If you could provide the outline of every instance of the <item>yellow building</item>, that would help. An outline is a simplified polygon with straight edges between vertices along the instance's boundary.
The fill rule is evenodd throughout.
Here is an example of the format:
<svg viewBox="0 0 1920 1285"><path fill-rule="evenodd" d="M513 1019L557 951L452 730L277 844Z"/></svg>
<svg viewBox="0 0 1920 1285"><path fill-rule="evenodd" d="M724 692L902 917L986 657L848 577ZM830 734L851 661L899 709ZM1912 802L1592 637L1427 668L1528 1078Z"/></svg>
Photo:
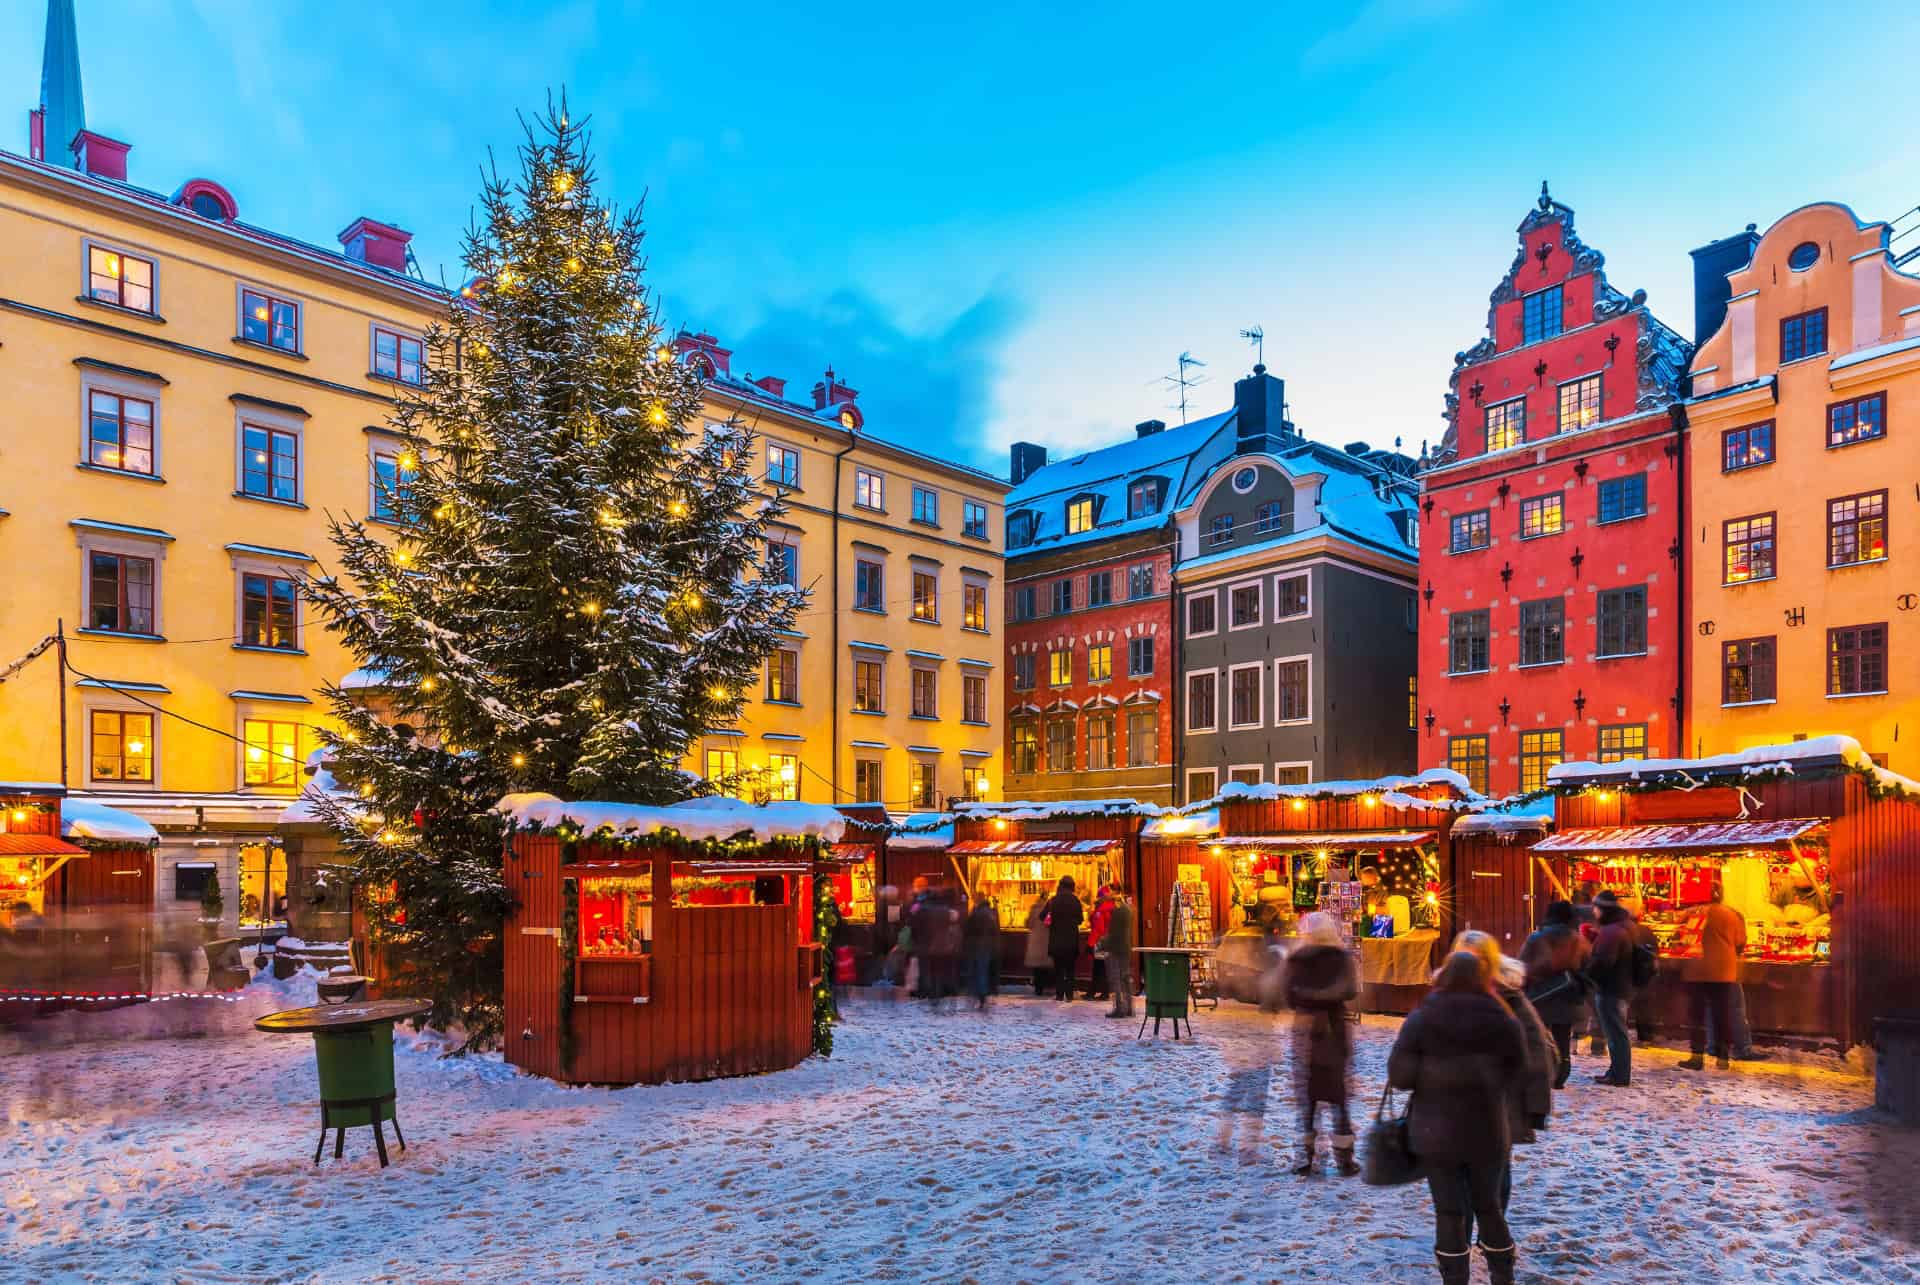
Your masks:
<svg viewBox="0 0 1920 1285"><path fill-rule="evenodd" d="M828 371L806 402L787 399L783 379L734 375L731 354L710 335L681 335L676 348L708 376L708 414L717 421L736 414L759 434L766 492L784 494L787 510L770 542L769 567L813 593L791 636L773 654L736 729L704 738L687 759L687 769L712 779L754 772L756 790L775 796L836 803L881 802L896 810L938 808L955 798L987 798L999 780L1001 685L999 677L1005 480L906 448L867 433L855 391Z"/></svg>
<svg viewBox="0 0 1920 1285"><path fill-rule="evenodd" d="M1920 769L1920 538L1920 281L1897 270L1887 223L1862 223L1844 206L1822 203L1795 210L1758 237L1733 238L1695 252L1699 263L1750 245L1751 260L1725 275L1725 317L1695 356L1689 422L1690 729L1695 753L1713 754L1826 733L1853 734L1884 764L1909 775Z"/></svg>

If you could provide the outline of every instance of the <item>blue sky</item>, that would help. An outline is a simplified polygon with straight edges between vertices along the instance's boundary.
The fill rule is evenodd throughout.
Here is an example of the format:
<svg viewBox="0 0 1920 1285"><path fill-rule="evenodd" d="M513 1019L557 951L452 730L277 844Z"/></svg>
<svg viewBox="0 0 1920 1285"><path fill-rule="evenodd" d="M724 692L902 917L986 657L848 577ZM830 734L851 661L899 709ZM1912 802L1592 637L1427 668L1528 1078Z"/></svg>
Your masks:
<svg viewBox="0 0 1920 1285"><path fill-rule="evenodd" d="M1237 332L1258 322L1303 430L1327 441L1436 442L1451 357L1483 332L1487 294L1512 257L1514 228L1547 177L1622 290L1645 288L1667 322L1691 334L1690 248L1816 199L1841 199L1866 218L1891 218L1920 203L1920 134L1887 72L1920 33L1920 5L1615 3L1585 8L1468 0L1374 0L1356 5L976 4L927 12L896 4L476 3L400 6L77 0L89 125L132 142L131 178L158 189L204 174L234 191L245 219L325 243L360 212L407 226L428 274L457 278L457 252L487 148L512 148L516 113L561 84L594 119L605 193L646 203L652 271L670 323L709 329L736 351L736 367L810 386L829 362L860 391L873 430L1004 472L1008 441L1037 440L1061 452L1119 439L1141 418L1178 419L1160 382L1183 349L1208 362L1197 411L1223 407L1252 356ZM0 4L0 103L14 112L0 146L24 151L25 113L38 96L42 3Z"/></svg>

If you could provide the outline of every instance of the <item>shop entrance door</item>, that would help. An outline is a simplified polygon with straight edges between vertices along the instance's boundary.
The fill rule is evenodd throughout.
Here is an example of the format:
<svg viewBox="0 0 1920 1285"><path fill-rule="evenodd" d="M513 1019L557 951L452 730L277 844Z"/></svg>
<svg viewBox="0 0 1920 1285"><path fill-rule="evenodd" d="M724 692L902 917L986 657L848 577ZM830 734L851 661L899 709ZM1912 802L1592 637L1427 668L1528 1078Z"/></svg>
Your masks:
<svg viewBox="0 0 1920 1285"><path fill-rule="evenodd" d="M272 844L251 844L241 847L239 854L239 925L243 932L250 931L263 934L266 930L278 926L285 916L287 881L287 863L284 849Z"/></svg>

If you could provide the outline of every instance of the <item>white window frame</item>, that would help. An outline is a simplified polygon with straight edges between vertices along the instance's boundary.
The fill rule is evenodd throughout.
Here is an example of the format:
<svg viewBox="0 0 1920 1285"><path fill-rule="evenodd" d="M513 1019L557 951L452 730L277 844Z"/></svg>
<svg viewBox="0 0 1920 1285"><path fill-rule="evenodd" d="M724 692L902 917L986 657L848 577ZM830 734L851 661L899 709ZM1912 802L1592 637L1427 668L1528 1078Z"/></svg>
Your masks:
<svg viewBox="0 0 1920 1285"><path fill-rule="evenodd" d="M1210 637L1220 633L1221 609L1218 586L1199 592L1190 592L1184 595L1182 599L1185 616L1183 622L1187 628L1185 635L1187 639ZM1192 630L1192 603L1201 598L1211 598L1214 604L1213 617L1214 623L1212 629L1196 632Z"/></svg>
<svg viewBox="0 0 1920 1285"><path fill-rule="evenodd" d="M763 666L761 688L761 699L763 703L770 704L782 709L802 706L802 676L804 669L803 639L785 636L781 636L768 653L767 661L771 661L776 654L783 651L791 651L795 655L794 696L778 700L766 694L770 686L767 680L767 671Z"/></svg>
<svg viewBox="0 0 1920 1285"><path fill-rule="evenodd" d="M939 527L940 492L937 488L914 483L911 488L909 517L911 521L926 526ZM931 499L931 517L922 518L919 513L920 499L923 495Z"/></svg>
<svg viewBox="0 0 1920 1285"><path fill-rule="evenodd" d="M248 347L290 356L306 357L307 353L308 329L306 300L282 288L255 281L236 280L234 290L235 341ZM297 346L293 349L283 349L268 343L245 339L245 318L244 295L248 290L278 301L292 303L296 310Z"/></svg>
<svg viewBox="0 0 1920 1285"><path fill-rule="evenodd" d="M79 464L86 469L135 479L164 482L163 457L163 399L164 381L91 367L80 367ZM95 391L124 398L131 397L152 405L152 445L153 469L150 474L91 462L91 396Z"/></svg>
<svg viewBox="0 0 1920 1285"><path fill-rule="evenodd" d="M1313 669L1313 654L1303 654L1277 657L1273 659L1273 675L1275 686L1275 719L1272 725L1276 727L1309 725L1315 721L1314 714L1315 685ZM1294 662L1305 662L1307 677L1306 705L1308 712L1305 718L1282 719L1278 717L1282 704L1279 690L1281 666Z"/></svg>
<svg viewBox="0 0 1920 1285"><path fill-rule="evenodd" d="M882 716L888 714L887 685L887 654L870 648L854 647L850 649L850 664L848 693L851 713L867 717ZM879 708L874 709L863 709L858 704L858 665L863 662L877 664L880 672Z"/></svg>
<svg viewBox="0 0 1920 1285"><path fill-rule="evenodd" d="M293 581L298 589L300 573L309 562L301 559L297 570L292 559L276 559L262 555L231 550L233 585L233 644L235 648L259 654L305 655L307 640L307 621L303 607L304 597L296 591L294 629L295 647L289 650L244 643L244 578L248 573Z"/></svg>
<svg viewBox="0 0 1920 1285"><path fill-rule="evenodd" d="M305 755L317 741L317 730L312 721L311 704L243 699L236 701L233 728L234 743L234 789L241 793L256 793L274 797L297 795L306 783L303 768ZM249 721L285 722L296 724L295 759L292 782L286 785L250 785L246 783L247 745L245 739L245 724Z"/></svg>
<svg viewBox="0 0 1920 1285"><path fill-rule="evenodd" d="M1228 731L1258 730L1266 726L1264 703L1264 690L1266 678L1264 660L1227 666L1228 683L1225 689ZM1259 671L1259 681L1254 684L1257 705L1253 722L1235 722L1233 712L1233 675L1248 671Z"/></svg>
<svg viewBox="0 0 1920 1285"><path fill-rule="evenodd" d="M768 485L791 491L801 490L804 473L804 457L799 448L784 441L770 439L765 443L768 456L763 477ZM773 475L771 453L776 450L791 456L794 462L794 480L790 483L776 479Z"/></svg>
<svg viewBox="0 0 1920 1285"><path fill-rule="evenodd" d="M911 719L922 721L937 721L941 719L942 694L940 688L940 669L935 665L914 662L909 664L909 697L908 714ZM932 701L931 712L923 713L915 708L914 696L918 678L922 674L928 675Z"/></svg>
<svg viewBox="0 0 1920 1285"><path fill-rule="evenodd" d="M1218 794L1219 786L1219 771L1216 767L1202 769L1187 769L1185 774L1186 799L1189 804L1211 798ZM1208 784L1204 791L1195 791L1194 784L1195 778L1205 778Z"/></svg>
<svg viewBox="0 0 1920 1285"><path fill-rule="evenodd" d="M1265 598L1261 578L1257 577L1252 579L1233 582L1226 585L1224 596L1227 615L1227 628L1229 632L1261 628L1265 622L1264 602ZM1256 608L1253 620L1244 624L1234 624L1232 620L1233 606L1233 595L1237 590L1252 587L1256 595Z"/></svg>
<svg viewBox="0 0 1920 1285"><path fill-rule="evenodd" d="M1262 763L1248 763L1246 764L1229 764L1226 770L1226 778L1228 783L1234 783L1236 779L1235 774L1242 772L1251 772L1254 780L1241 782L1242 784L1257 785L1264 783L1264 769Z"/></svg>
<svg viewBox="0 0 1920 1285"><path fill-rule="evenodd" d="M991 537L991 511L984 501L963 497L962 506L962 537L990 541ZM970 511L978 510L981 519L978 531L973 530L968 520Z"/></svg>
<svg viewBox="0 0 1920 1285"><path fill-rule="evenodd" d="M1309 619L1313 614L1313 598L1311 572L1303 570L1276 574L1273 582L1275 607L1274 624ZM1298 579L1306 583L1306 608L1301 612L1289 615L1280 615L1281 596L1280 587L1281 582Z"/></svg>
<svg viewBox="0 0 1920 1285"><path fill-rule="evenodd" d="M939 786L938 759L923 753L909 752L908 802L911 807L937 807L941 792ZM914 788L914 777L921 769L925 770L927 783L929 787L924 796L917 794Z"/></svg>
<svg viewBox="0 0 1920 1285"><path fill-rule="evenodd" d="M150 537L128 532L105 531L83 527L74 527L79 548L81 618L81 632L98 636L127 637L165 637L164 603L165 560L172 537ZM121 631L94 630L87 624L91 619L91 555L97 552L152 560L153 566L153 629L151 635L125 633Z"/></svg>
<svg viewBox="0 0 1920 1285"><path fill-rule="evenodd" d="M163 769L161 738L164 715L158 710L123 697L105 695L83 699L81 703L83 768L82 776L88 787L123 791L153 791L161 788L160 781ZM96 712L150 715L152 731L152 779L147 781L130 781L120 778L95 778L92 773L92 715ZM144 693L157 706L164 701L164 693Z"/></svg>
<svg viewBox="0 0 1920 1285"><path fill-rule="evenodd" d="M370 377L412 388L423 387L426 381L428 346L424 334L412 328L392 322L369 320L367 333L368 355L367 371ZM396 372L392 375L379 374L377 370L377 331L385 331L401 339L413 340L421 346L419 382L405 380L399 376L400 358L396 348ZM303 312L300 323L302 344L305 338Z"/></svg>
<svg viewBox="0 0 1920 1285"><path fill-rule="evenodd" d="M306 419L299 414L276 410L257 401L248 400L234 403L233 440L233 491L236 498L286 507L307 507L308 448L305 439ZM256 495L245 491L245 430L249 426L270 430L292 432L296 440L295 498L290 501L267 495Z"/></svg>
<svg viewBox="0 0 1920 1285"><path fill-rule="evenodd" d="M925 624L939 624L941 620L941 577L939 564L910 560L908 567L908 586L909 590L908 619ZM932 582L931 606L933 614L929 616L919 614L916 580L922 576L930 578Z"/></svg>
<svg viewBox="0 0 1920 1285"><path fill-rule="evenodd" d="M990 675L983 669L963 668L961 672L961 724L968 726L990 726L992 722L992 699L993 687ZM973 682L981 684L983 713L987 717L975 720L967 718L967 701L966 696L968 685Z"/></svg>
<svg viewBox="0 0 1920 1285"><path fill-rule="evenodd" d="M1182 676L1183 715L1184 731L1186 735L1214 734L1220 730L1222 721L1219 716L1221 712L1222 695L1219 680L1222 671L1217 667L1186 670ZM1193 724L1192 678L1203 674L1211 676L1214 681L1214 724L1204 727L1198 727Z"/></svg>
<svg viewBox="0 0 1920 1285"><path fill-rule="evenodd" d="M961 628L965 631L991 635L991 585L986 579L962 573L962 605ZM978 590L982 600L982 614L984 623L977 625L967 624L966 602L969 590Z"/></svg>
<svg viewBox="0 0 1920 1285"><path fill-rule="evenodd" d="M1307 770L1307 782L1311 783L1313 779L1313 761L1275 761L1274 766L1274 783L1279 784L1283 769L1303 768Z"/></svg>
<svg viewBox="0 0 1920 1285"><path fill-rule="evenodd" d="M885 512L885 475L876 470L857 466L856 473L853 506L871 511ZM874 503L870 503L861 499L862 490L869 482Z"/></svg>
<svg viewBox="0 0 1920 1285"><path fill-rule="evenodd" d="M130 315L157 321L162 320L160 305L161 289L161 267L160 256L152 250L127 250L122 244L91 237L82 237L80 258L81 286L78 295L87 302ZM149 263L152 275L150 293L152 306L150 310L144 311L93 298L91 283L91 254L94 249Z"/></svg>

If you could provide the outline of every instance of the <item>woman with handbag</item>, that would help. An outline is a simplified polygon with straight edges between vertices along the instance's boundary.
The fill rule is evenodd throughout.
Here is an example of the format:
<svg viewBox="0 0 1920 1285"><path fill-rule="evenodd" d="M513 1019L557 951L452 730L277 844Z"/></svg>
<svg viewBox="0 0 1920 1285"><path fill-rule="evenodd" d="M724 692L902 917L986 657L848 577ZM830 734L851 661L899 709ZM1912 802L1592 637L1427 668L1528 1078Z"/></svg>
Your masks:
<svg viewBox="0 0 1920 1285"><path fill-rule="evenodd" d="M1450 955L1437 976L1432 991L1404 1022L1388 1059L1389 1086L1412 1092L1407 1122L1408 1144L1424 1168L1434 1206L1436 1262L1444 1285L1464 1285L1470 1278L1472 1225L1479 1224L1481 1249L1494 1285L1512 1285L1516 1253L1499 1194L1512 1146L1510 1098L1521 1093L1527 1058L1520 1024L1493 993L1485 963L1478 955L1463 951Z"/></svg>
<svg viewBox="0 0 1920 1285"><path fill-rule="evenodd" d="M1025 920L1027 938L1023 960L1032 978L1035 996L1043 996L1051 986L1049 940L1046 922L1048 895L1043 892L1036 896Z"/></svg>
<svg viewBox="0 0 1920 1285"><path fill-rule="evenodd" d="M1586 1013L1590 990L1584 973L1592 947L1578 929L1575 908L1568 900L1555 900L1548 907L1541 927L1528 937L1519 956L1526 970L1526 994L1550 1032L1558 1055L1558 1069L1552 1088L1563 1089L1571 1073L1572 1032Z"/></svg>
<svg viewBox="0 0 1920 1285"><path fill-rule="evenodd" d="M1331 915L1316 911L1301 920L1302 942L1291 950L1284 964L1284 993L1287 1005L1294 1010L1293 1061L1301 1113L1304 1154L1293 1173L1307 1177L1315 1171L1316 1110L1324 1102L1334 1109L1334 1131L1329 1140L1341 1176L1353 1176L1361 1172L1354 1159L1355 1138L1349 1115L1348 1078L1352 1049L1346 1006L1360 993L1355 962L1344 946L1338 924Z"/></svg>

